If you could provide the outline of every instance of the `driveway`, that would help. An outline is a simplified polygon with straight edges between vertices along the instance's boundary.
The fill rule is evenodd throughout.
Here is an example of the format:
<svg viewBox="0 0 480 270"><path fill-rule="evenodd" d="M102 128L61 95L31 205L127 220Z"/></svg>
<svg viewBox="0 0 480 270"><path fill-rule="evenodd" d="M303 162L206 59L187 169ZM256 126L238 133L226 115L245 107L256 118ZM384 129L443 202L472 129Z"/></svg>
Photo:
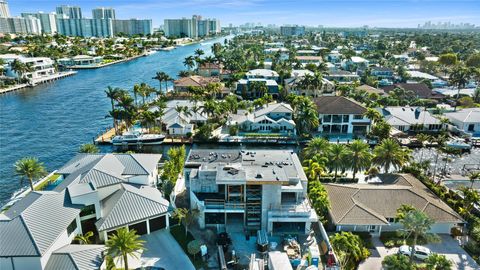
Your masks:
<svg viewBox="0 0 480 270"><path fill-rule="evenodd" d="M164 230L160 230L147 235L142 236L141 239L146 241L144 245L146 249L140 257L140 262L141 266L149 266L162 267L166 270L196 270L188 257L170 233L169 231Z"/></svg>
<svg viewBox="0 0 480 270"><path fill-rule="evenodd" d="M429 244L425 245L427 247L433 252L444 255L450 260L454 262L454 266L456 266L458 270L467 270L480 269L480 267L465 250L460 247L458 241L454 239L448 235L440 235L442 242L433 244Z"/></svg>
<svg viewBox="0 0 480 270"><path fill-rule="evenodd" d="M453 262L454 269L461 270L471 270L480 269L480 266L467 254L465 250L460 247L457 241L448 235L439 235L442 241L439 243L423 245L429 248L432 252L443 255ZM359 265L359 270L381 270L383 258L389 255L395 254L398 252L398 248L393 248L387 249L377 237L373 237L372 240L375 249L371 250L372 255Z"/></svg>

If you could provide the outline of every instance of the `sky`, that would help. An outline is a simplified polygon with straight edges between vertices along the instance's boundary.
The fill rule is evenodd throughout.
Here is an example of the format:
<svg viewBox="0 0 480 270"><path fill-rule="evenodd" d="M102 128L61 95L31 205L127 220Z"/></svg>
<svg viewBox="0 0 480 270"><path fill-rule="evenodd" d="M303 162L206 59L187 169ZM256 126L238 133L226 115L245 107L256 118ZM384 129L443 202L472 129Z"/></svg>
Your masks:
<svg viewBox="0 0 480 270"><path fill-rule="evenodd" d="M81 6L84 17L91 17L91 9L99 6L112 7L116 10L117 18L122 19L134 18L153 19L154 28L162 24L164 19L186 17L196 14L207 17L220 19L222 26L237 25L247 22L282 25L287 24L295 24L311 26L323 25L329 27L357 27L365 25L381 27L414 27L427 21L437 22L470 23L480 26L480 0L370 0L366 1L356 0L135 0L75 0L8 0L12 15L18 15L22 12L29 12L42 11L47 12L54 11L56 6L64 4Z"/></svg>

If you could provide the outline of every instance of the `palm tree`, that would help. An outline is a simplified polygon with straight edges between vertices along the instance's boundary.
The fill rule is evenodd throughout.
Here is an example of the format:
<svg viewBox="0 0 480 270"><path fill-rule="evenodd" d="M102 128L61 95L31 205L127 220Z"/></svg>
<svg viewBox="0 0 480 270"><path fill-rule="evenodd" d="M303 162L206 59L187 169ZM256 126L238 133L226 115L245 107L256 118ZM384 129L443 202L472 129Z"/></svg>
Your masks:
<svg viewBox="0 0 480 270"><path fill-rule="evenodd" d="M87 144L82 144L79 148L79 153L87 153L92 154L99 153L99 149L95 144L89 143Z"/></svg>
<svg viewBox="0 0 480 270"><path fill-rule="evenodd" d="M185 228L185 234L187 237L188 233L188 226L192 224L193 224L200 214L200 211L197 209L193 209L189 210L185 208L177 208L176 210L175 208L173 215L179 222L179 223L183 223Z"/></svg>
<svg viewBox="0 0 480 270"><path fill-rule="evenodd" d="M373 122L381 121L382 117L381 113L377 110L372 108L368 108L366 112L365 111L364 116L371 120Z"/></svg>
<svg viewBox="0 0 480 270"><path fill-rule="evenodd" d="M33 184L33 180L43 177L47 174L43 163L39 162L37 158L33 157L26 157L17 161L14 165L15 170L15 174L21 177L21 185L23 185L23 181L26 177L29 181L30 187L32 192L34 189Z"/></svg>
<svg viewBox="0 0 480 270"><path fill-rule="evenodd" d="M348 163L349 167L353 170L353 175L352 179L355 180L356 173L360 170L365 170L370 166L372 158L372 154L370 153L369 144L365 143L360 140L354 140L349 146L349 152L347 155Z"/></svg>
<svg viewBox="0 0 480 270"><path fill-rule="evenodd" d="M308 142L306 147L304 150L304 158L306 159L310 159L316 155L325 156L329 155L328 154L330 149L330 145L329 141L323 138L317 137L314 138Z"/></svg>
<svg viewBox="0 0 480 270"><path fill-rule="evenodd" d="M108 98L110 98L111 103L111 107L112 111L114 110L114 106L115 106L114 102L118 97L120 90L119 92L119 88L114 88L110 86L109 85L105 91L105 92Z"/></svg>
<svg viewBox="0 0 480 270"><path fill-rule="evenodd" d="M445 255L435 254L437 253L432 253L425 261L428 270L449 270L453 269L452 266L453 265L451 260L447 259Z"/></svg>
<svg viewBox="0 0 480 270"><path fill-rule="evenodd" d="M140 236L136 234L136 230L129 230L126 228L120 228L112 235L109 238L106 242L106 253L113 258L123 259L123 263L124 269L128 269L128 256L138 258L138 252L144 249L143 244L145 241L139 239Z"/></svg>
<svg viewBox="0 0 480 270"><path fill-rule="evenodd" d="M319 122L317 108L315 103L308 97L302 96L298 96L296 99L295 109L294 113L295 117L295 121L297 125L300 134L308 133L312 131L319 126Z"/></svg>
<svg viewBox="0 0 480 270"><path fill-rule="evenodd" d="M454 85L457 86L458 90L456 98L457 100L455 103L455 108L454 106L455 112L458 102L458 100L460 96L460 89L465 86L468 82L470 75L469 69L462 65L457 65L452 71L449 78L450 82Z"/></svg>
<svg viewBox="0 0 480 270"><path fill-rule="evenodd" d="M166 73L162 72L156 72L156 75L151 79L158 80L159 82L159 90L161 93L162 89L162 83L165 79L165 77Z"/></svg>
<svg viewBox="0 0 480 270"><path fill-rule="evenodd" d="M389 138L383 140L380 144L375 147L373 151L374 156L373 161L376 164L384 167L385 173L388 173L391 166L397 169L401 168L409 159L408 153L393 139Z"/></svg>
<svg viewBox="0 0 480 270"><path fill-rule="evenodd" d="M413 260L414 256L413 256L417 242L418 238L421 237L431 241L437 238L428 233L435 221L429 217L423 212L417 209L413 210L409 211L405 214L404 218L399 221L403 227L403 233L407 238L413 236L413 240L410 245L411 254L410 257L410 265L413 265Z"/></svg>
<svg viewBox="0 0 480 270"><path fill-rule="evenodd" d="M388 270L412 270L412 267L408 265L409 261L407 257L401 254L392 254L394 255L390 255L386 256L382 262L383 269Z"/></svg>
<svg viewBox="0 0 480 270"><path fill-rule="evenodd" d="M343 169L346 167L347 163L347 156L348 152L346 146L342 144L334 144L330 146L329 156L328 157L329 161L329 165L334 171L334 179L336 182L337 178L338 169Z"/></svg>
<svg viewBox="0 0 480 270"><path fill-rule="evenodd" d="M423 158L423 154L425 146L425 142L429 141L431 137L429 135L422 133L418 134L417 134L416 138L421 144L421 153L420 162L422 162Z"/></svg>
<svg viewBox="0 0 480 270"><path fill-rule="evenodd" d="M471 183L470 189L474 190L473 189L474 183L475 180L479 181L480 179L480 172L473 172L468 175L470 176L468 176Z"/></svg>
<svg viewBox="0 0 480 270"><path fill-rule="evenodd" d="M365 258L366 251L362 241L359 236L354 234L350 232L340 232L330 236L330 241L333 249L338 257L340 261L341 267L345 269L352 269L351 266Z"/></svg>
<svg viewBox="0 0 480 270"><path fill-rule="evenodd" d="M205 54L203 50L201 49L196 49L195 52L194 52L197 57L200 57Z"/></svg>
<svg viewBox="0 0 480 270"><path fill-rule="evenodd" d="M20 82L21 78L22 80L23 78L24 73L29 71L30 69L26 64L21 61L17 59L15 59L11 64L11 70L18 74L18 81Z"/></svg>
<svg viewBox="0 0 480 270"><path fill-rule="evenodd" d="M76 236L75 235L75 240L76 240L81 244L91 244L91 237L93 237L94 233L91 231L89 231L84 234L80 234Z"/></svg>
<svg viewBox="0 0 480 270"><path fill-rule="evenodd" d="M191 71L191 70L195 65L194 59L193 56L189 56L187 57L186 57L183 63L187 68L188 66L188 70Z"/></svg>

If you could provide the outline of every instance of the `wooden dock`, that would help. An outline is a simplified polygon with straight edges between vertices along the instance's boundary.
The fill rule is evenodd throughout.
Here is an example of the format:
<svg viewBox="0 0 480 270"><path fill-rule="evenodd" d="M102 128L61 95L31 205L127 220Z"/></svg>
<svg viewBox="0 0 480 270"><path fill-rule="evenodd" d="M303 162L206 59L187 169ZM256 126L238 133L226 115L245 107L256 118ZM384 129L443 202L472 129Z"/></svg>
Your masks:
<svg viewBox="0 0 480 270"><path fill-rule="evenodd" d="M115 135L115 128L112 128L108 129L96 138L94 139L94 143L102 145L103 144L110 144L112 143L112 139Z"/></svg>
<svg viewBox="0 0 480 270"><path fill-rule="evenodd" d="M67 71L65 72L59 72L52 75L47 76L37 79L33 80L28 84L20 84L4 89L0 89L0 94L2 94L15 91L29 87L33 87L37 85L50 82L66 77L71 76L77 73L76 71Z"/></svg>

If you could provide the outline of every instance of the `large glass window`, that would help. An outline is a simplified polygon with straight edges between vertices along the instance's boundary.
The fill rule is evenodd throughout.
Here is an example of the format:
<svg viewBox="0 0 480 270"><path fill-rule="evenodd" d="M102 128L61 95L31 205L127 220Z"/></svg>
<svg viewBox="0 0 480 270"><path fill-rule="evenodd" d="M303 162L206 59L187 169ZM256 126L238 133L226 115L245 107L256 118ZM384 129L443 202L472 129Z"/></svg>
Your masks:
<svg viewBox="0 0 480 270"><path fill-rule="evenodd" d="M342 121L342 116L340 115L333 115L332 118L332 122L335 123L341 123Z"/></svg>
<svg viewBox="0 0 480 270"><path fill-rule="evenodd" d="M354 119L356 120L360 120L363 119L363 115L354 115Z"/></svg>
<svg viewBox="0 0 480 270"><path fill-rule="evenodd" d="M331 120L332 116L330 115L324 115L323 118L323 122L331 122Z"/></svg>
<svg viewBox="0 0 480 270"><path fill-rule="evenodd" d="M344 123L348 123L349 121L349 117L350 119L349 115L343 115L343 121Z"/></svg>
<svg viewBox="0 0 480 270"><path fill-rule="evenodd" d="M341 125L333 125L330 127L332 127L331 129L331 133L340 133L341 131Z"/></svg>
<svg viewBox="0 0 480 270"><path fill-rule="evenodd" d="M348 125L342 125L342 133L348 133Z"/></svg>

